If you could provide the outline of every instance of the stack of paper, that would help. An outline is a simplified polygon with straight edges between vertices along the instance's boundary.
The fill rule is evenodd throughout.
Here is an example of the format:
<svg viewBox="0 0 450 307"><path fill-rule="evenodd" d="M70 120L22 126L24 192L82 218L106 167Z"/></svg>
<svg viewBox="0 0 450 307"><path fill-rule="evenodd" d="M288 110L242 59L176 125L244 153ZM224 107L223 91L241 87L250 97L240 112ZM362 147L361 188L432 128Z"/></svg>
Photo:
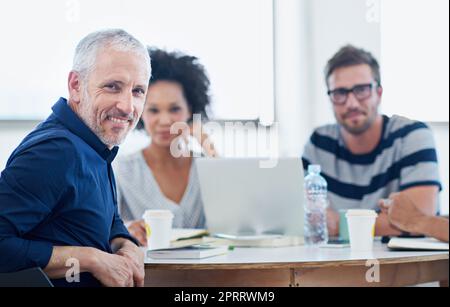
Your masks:
<svg viewBox="0 0 450 307"><path fill-rule="evenodd" d="M437 240L432 238L392 238L388 244L389 249L402 250L425 250L432 251L430 250L441 251L449 251L449 244Z"/></svg>

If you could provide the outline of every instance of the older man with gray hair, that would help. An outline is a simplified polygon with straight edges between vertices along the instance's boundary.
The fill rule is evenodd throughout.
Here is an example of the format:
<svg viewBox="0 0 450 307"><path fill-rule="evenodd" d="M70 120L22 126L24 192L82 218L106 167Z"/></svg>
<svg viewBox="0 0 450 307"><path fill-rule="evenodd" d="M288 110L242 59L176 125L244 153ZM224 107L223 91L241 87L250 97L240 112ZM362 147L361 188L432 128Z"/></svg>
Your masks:
<svg viewBox="0 0 450 307"><path fill-rule="evenodd" d="M0 272L12 272L34 267L41 267L57 286L144 286L144 266L143 255L134 238L130 236L118 213L114 175L111 165L118 151L118 146L136 125L142 113L151 72L150 60L146 48L135 38L123 30L106 30L90 34L81 41L76 50L73 67L68 78L69 100L62 98L53 106L51 115L24 139L8 160L7 165L0 177Z"/></svg>

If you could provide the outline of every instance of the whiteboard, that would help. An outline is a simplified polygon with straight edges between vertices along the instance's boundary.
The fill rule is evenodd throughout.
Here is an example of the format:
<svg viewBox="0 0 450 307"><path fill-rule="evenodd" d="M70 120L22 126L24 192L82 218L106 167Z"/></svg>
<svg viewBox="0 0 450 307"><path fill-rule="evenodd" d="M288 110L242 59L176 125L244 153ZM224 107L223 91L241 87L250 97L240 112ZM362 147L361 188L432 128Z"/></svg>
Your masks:
<svg viewBox="0 0 450 307"><path fill-rule="evenodd" d="M74 51L77 43L90 32L106 28L123 28L148 45L180 51L197 56L208 71L212 83L211 92L213 97L212 114L217 119L258 119L265 115L272 119L274 102L273 43L273 5L272 0L127 0L38 0L16 0L2 3L0 9L0 35L2 42L0 61L0 119L45 119L51 111L50 109L60 96L67 96L67 77L71 68Z"/></svg>

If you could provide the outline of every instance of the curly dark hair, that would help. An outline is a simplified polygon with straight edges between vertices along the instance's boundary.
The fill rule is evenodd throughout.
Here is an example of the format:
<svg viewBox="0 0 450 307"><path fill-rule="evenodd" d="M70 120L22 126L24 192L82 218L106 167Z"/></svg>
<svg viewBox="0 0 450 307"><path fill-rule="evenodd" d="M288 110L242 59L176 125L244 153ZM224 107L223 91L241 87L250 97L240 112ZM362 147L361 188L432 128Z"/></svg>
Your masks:
<svg viewBox="0 0 450 307"><path fill-rule="evenodd" d="M203 119L208 119L207 108L211 104L210 92L210 81L203 65L199 63L198 58L184 54L180 52L169 52L149 46L148 51L151 59L152 77L151 75L149 86L159 81L168 81L175 82L181 85L190 111L192 115L189 121L193 121L193 114L201 114ZM136 129L143 129L144 125L141 118Z"/></svg>

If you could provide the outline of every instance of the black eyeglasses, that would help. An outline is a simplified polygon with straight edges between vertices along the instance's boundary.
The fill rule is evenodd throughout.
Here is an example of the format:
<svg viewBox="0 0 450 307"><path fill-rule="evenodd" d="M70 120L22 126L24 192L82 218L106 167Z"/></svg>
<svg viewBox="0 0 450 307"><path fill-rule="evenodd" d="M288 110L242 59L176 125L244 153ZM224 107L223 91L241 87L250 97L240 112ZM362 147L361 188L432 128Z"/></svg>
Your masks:
<svg viewBox="0 0 450 307"><path fill-rule="evenodd" d="M347 102L349 94L352 93L358 101L362 101L372 96L373 91L372 91L375 86L374 82L369 84L362 84L356 85L350 89L344 88L340 88L333 90L328 90L328 94L333 104L338 105L343 105Z"/></svg>

